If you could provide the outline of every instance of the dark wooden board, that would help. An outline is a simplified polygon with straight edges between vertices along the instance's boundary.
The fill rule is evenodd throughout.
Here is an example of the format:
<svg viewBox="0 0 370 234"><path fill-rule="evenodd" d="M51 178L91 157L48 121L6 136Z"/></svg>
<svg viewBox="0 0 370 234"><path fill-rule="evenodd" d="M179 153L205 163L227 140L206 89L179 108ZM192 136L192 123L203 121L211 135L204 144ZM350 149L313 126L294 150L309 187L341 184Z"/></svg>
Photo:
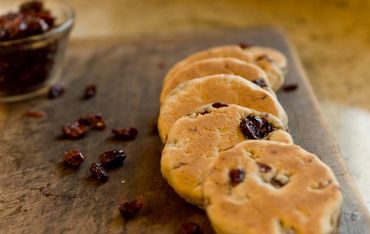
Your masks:
<svg viewBox="0 0 370 234"><path fill-rule="evenodd" d="M300 86L295 92L287 93L279 92L278 96L289 116L289 127L296 143L316 154L333 169L341 185L344 198L344 204L341 216L340 233L359 234L369 233L370 221L368 212L350 174L344 164L335 142L328 132L309 84L306 78L298 58L281 32L272 28L254 28L247 30L226 30L188 35L146 36L134 39L117 39L94 41L77 41L70 44L66 60L66 65L62 79L67 88L67 92L63 98L55 100L40 98L26 102L0 106L0 233L175 233L181 223L191 221L199 222L204 228L206 233L213 233L203 211L186 203L176 195L162 178L159 167L161 144L158 136L152 133L152 126L156 121L159 109L159 96L163 75L176 61L195 51L216 45L246 41L279 49L287 55L289 63L289 71L287 75L287 83L296 83ZM106 118L109 128L102 132L91 131L85 139L74 141L58 139L61 125L84 114L101 112ZM94 162L101 151L123 147L128 155L124 167L109 171L110 178L107 183L99 184L92 179L88 170L90 163ZM142 195L146 203L136 218L126 222L119 215L116 206L120 199L126 198L130 199ZM64 150L76 147L88 156L87 161L77 170L64 169L60 164ZM134 126L139 129L139 136L134 142L122 142L111 139L110 127L125 127ZM85 84L94 83L98 86L98 96L87 101L80 100ZM30 109L46 110L47 116L43 119L34 119L23 117L24 112Z"/></svg>

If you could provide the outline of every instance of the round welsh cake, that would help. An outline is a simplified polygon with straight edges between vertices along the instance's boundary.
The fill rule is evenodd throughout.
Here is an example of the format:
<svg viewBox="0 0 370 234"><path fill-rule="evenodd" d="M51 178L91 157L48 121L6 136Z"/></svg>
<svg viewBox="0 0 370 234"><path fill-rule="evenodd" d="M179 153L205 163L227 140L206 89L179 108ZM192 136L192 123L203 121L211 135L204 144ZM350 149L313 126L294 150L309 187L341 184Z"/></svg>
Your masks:
<svg viewBox="0 0 370 234"><path fill-rule="evenodd" d="M249 63L253 63L262 68L266 73L269 80L274 91L278 90L284 82L284 75L283 71L286 69L287 61L284 55L280 52L272 48L256 46L225 45L212 48L198 52L187 57L174 65L167 74L164 79L164 84L173 76L178 72L188 65L197 61L212 58L233 58L241 60Z"/></svg>
<svg viewBox="0 0 370 234"><path fill-rule="evenodd" d="M267 139L268 140L292 143L292 139L282 122L271 114L258 112L238 105L229 105L218 103L204 106L192 113L177 120L172 127L169 133L167 142L163 150L161 160L161 171L163 175L176 192L187 201L202 207L203 203L202 186L205 175L207 175L214 161L222 151L231 147L236 144L245 140Z"/></svg>
<svg viewBox="0 0 370 234"><path fill-rule="evenodd" d="M206 104L217 102L231 104L235 104L257 110L257 111L269 113L277 117L285 124L287 124L287 115L274 95L255 84L245 79L238 76L232 75L219 74L187 81L182 83L173 90L162 103L158 120L158 127L160 136L163 142L165 142L169 130L175 121L181 117Z"/></svg>
<svg viewBox="0 0 370 234"><path fill-rule="evenodd" d="M331 170L314 155L295 145L269 141L258 140L256 141L244 141L221 153L215 162L203 185L203 192L205 199L205 209L215 231L219 234L273 234L290 233L321 234L335 233L338 221L342 199L338 184Z"/></svg>
<svg viewBox="0 0 370 234"><path fill-rule="evenodd" d="M226 45L224 46L219 46L211 48L192 54L180 61L175 64L169 71L166 75L164 79L164 83L173 75L186 66L194 62L206 59L213 58L225 58L229 57L238 59L247 62L253 62L253 54L245 53L245 52L240 46L232 45Z"/></svg>
<svg viewBox="0 0 370 234"><path fill-rule="evenodd" d="M262 69L255 65L251 63L247 63L241 60L233 58L211 58L194 62L187 65L171 76L164 82L163 87L161 94L160 100L161 104L165 98L169 93L173 89L182 82L197 78L218 74L228 74L237 75L250 81L271 92L271 84L267 78L266 74Z"/></svg>

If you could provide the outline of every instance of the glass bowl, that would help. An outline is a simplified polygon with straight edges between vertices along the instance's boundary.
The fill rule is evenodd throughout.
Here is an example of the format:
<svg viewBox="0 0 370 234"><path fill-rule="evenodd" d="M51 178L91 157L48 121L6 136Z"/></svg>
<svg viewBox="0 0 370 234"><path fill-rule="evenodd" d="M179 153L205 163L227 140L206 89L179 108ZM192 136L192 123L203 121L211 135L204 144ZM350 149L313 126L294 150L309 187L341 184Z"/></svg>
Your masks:
<svg viewBox="0 0 370 234"><path fill-rule="evenodd" d="M43 2L45 9L50 10L51 14L55 17L55 25L50 31L40 34L19 39L0 42L0 102L10 102L28 99L45 93L49 84L58 80L61 74L63 58L70 33L74 24L75 18L75 14L72 8L64 3L56 0ZM21 3L26 1L4 1L2 0L0 4L0 15L13 11L17 11Z"/></svg>

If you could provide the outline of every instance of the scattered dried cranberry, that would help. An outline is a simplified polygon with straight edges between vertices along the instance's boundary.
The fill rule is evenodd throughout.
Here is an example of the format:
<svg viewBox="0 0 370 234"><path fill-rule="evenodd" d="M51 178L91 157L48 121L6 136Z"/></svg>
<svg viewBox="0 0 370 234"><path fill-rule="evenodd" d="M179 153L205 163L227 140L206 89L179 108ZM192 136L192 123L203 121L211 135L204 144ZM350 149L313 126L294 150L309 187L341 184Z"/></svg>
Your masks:
<svg viewBox="0 0 370 234"><path fill-rule="evenodd" d="M95 114L93 115L89 115L83 116L78 119L78 122L83 125L90 127L97 130L103 130L106 128L106 124L103 118L100 114Z"/></svg>
<svg viewBox="0 0 370 234"><path fill-rule="evenodd" d="M162 69L166 66L165 65L164 61L159 61L157 65L158 65L158 68Z"/></svg>
<svg viewBox="0 0 370 234"><path fill-rule="evenodd" d="M82 125L89 126L91 126L92 122L92 120L90 116L91 115L88 115L80 117L77 121L78 122Z"/></svg>
<svg viewBox="0 0 370 234"><path fill-rule="evenodd" d="M128 128L116 128L112 129L112 134L113 132L114 136L123 140L134 140L136 137L138 133L138 130L136 128L130 127Z"/></svg>
<svg viewBox="0 0 370 234"><path fill-rule="evenodd" d="M81 117L76 121L71 123L66 124L62 129L64 136L70 139L78 139L84 137L90 127L97 130L104 130L106 126L105 122L102 117L101 115L97 114L95 115L88 115Z"/></svg>
<svg viewBox="0 0 370 234"><path fill-rule="evenodd" d="M48 94L48 98L51 99L59 98L59 97L63 96L63 95L65 91L64 87L60 85L54 85L50 87Z"/></svg>
<svg viewBox="0 0 370 234"><path fill-rule="evenodd" d="M283 87L283 91L285 92L289 92L294 91L298 88L298 84L288 84L290 85L286 85Z"/></svg>
<svg viewBox="0 0 370 234"><path fill-rule="evenodd" d="M101 163L99 162L95 162L91 164L90 168L90 172L99 180L104 181L104 182L108 180L109 176L108 175L104 169Z"/></svg>
<svg viewBox="0 0 370 234"><path fill-rule="evenodd" d="M257 162L258 167L260 172L265 173L269 172L272 168L268 165L266 164Z"/></svg>
<svg viewBox="0 0 370 234"><path fill-rule="evenodd" d="M265 137L271 132L275 129L273 127L266 119L251 115L246 118L242 119L240 124L240 128L245 137L249 139L261 139Z"/></svg>
<svg viewBox="0 0 370 234"><path fill-rule="evenodd" d="M183 234L202 234L203 232L200 226L196 223L192 222L187 222L189 223L183 223L181 226L180 233Z"/></svg>
<svg viewBox="0 0 370 234"><path fill-rule="evenodd" d="M25 115L25 116L35 118L41 118L45 116L47 114L43 111L40 111L30 110L26 112Z"/></svg>
<svg viewBox="0 0 370 234"><path fill-rule="evenodd" d="M244 181L245 176L245 172L244 169L240 168L235 168L237 169L233 169L229 171L229 176L231 183L231 184L233 187Z"/></svg>
<svg viewBox="0 0 370 234"><path fill-rule="evenodd" d="M117 167L123 165L123 163L127 156L123 150L115 150L114 148L114 150L103 152L99 157L99 161L104 167L105 168L110 168Z"/></svg>
<svg viewBox="0 0 370 234"><path fill-rule="evenodd" d="M85 99L89 99L95 96L97 91L96 86L97 85L92 84L90 85L88 85L85 90L83 98Z"/></svg>
<svg viewBox="0 0 370 234"><path fill-rule="evenodd" d="M106 127L105 121L102 119L98 119L97 122L96 120L92 126L93 129L100 130L104 130Z"/></svg>
<svg viewBox="0 0 370 234"><path fill-rule="evenodd" d="M77 167L82 163L84 162L85 158L81 152L79 150L73 149L74 150L70 150L64 153L64 165L72 167Z"/></svg>
<svg viewBox="0 0 370 234"><path fill-rule="evenodd" d="M86 125L80 124L80 123L76 121L76 122L66 124L66 125L62 127L62 131L64 136L69 139L74 140L82 138L85 136L88 130L88 128Z"/></svg>
<svg viewBox="0 0 370 234"><path fill-rule="evenodd" d="M241 42L238 44L240 48L245 49L252 47L252 44L245 42Z"/></svg>
<svg viewBox="0 0 370 234"><path fill-rule="evenodd" d="M252 81L253 83L261 87L262 88L267 87L267 85L264 79L262 78Z"/></svg>
<svg viewBox="0 0 370 234"><path fill-rule="evenodd" d="M213 103L212 106L212 107L217 108L227 107L229 105L225 104L222 104L224 103L215 102L217 103Z"/></svg>
<svg viewBox="0 0 370 234"><path fill-rule="evenodd" d="M264 55L259 55L261 56L256 57L256 61L265 60L270 61L268 62L273 62L274 61L271 57L266 54L262 54Z"/></svg>
<svg viewBox="0 0 370 234"><path fill-rule="evenodd" d="M118 204L118 208L122 216L126 219L131 219L135 217L138 211L142 208L144 204L143 199L139 199L141 198L128 202L130 201L121 201L119 205Z"/></svg>

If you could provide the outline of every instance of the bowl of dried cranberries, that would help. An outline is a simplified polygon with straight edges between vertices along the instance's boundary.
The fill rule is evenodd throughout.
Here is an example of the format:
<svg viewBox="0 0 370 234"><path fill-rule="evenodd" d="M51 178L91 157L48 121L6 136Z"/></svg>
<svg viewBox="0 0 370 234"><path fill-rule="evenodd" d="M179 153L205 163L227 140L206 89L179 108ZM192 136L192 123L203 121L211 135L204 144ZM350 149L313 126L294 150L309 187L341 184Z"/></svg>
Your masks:
<svg viewBox="0 0 370 234"><path fill-rule="evenodd" d="M2 0L0 6L0 102L7 102L23 100L39 95L45 92L49 84L59 78L61 73L63 57L67 44L69 35L74 24L75 16L73 9L69 6L57 0L52 0L44 2L40 1L26 1Z"/></svg>

